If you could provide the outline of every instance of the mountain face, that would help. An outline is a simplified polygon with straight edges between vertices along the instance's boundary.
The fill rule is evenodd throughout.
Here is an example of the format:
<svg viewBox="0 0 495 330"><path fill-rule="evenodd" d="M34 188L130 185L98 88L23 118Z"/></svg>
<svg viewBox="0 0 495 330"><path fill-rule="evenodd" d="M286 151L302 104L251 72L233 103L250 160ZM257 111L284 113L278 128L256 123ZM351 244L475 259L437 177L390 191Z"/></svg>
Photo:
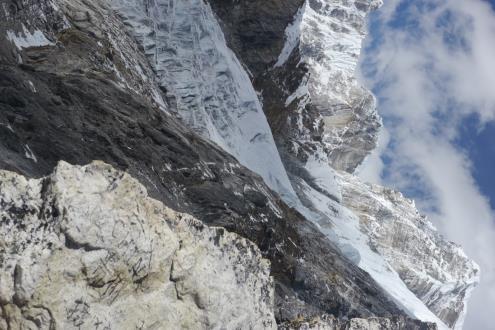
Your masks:
<svg viewBox="0 0 495 330"><path fill-rule="evenodd" d="M422 215L418 213L413 201L407 199L399 192L375 185L361 183L356 177L340 171L339 178L343 191L343 204L353 211L359 218L360 229L369 237L371 247L380 253L389 264L393 267L410 290L432 311L448 325L460 327L465 314L467 301L478 277L479 268L467 258L460 247L453 243L444 240L428 220Z"/></svg>
<svg viewBox="0 0 495 330"><path fill-rule="evenodd" d="M407 198L389 189L363 183L351 173L375 146L380 124L373 95L358 84L354 74L369 12L379 7L381 1L307 0L207 0L0 0L0 136L0 230L0 305L0 324L6 328L94 328L95 323L114 328L138 326L206 328L297 328L354 329L369 328L400 329L461 328L469 294L478 282L479 269L456 245L443 239Z"/></svg>

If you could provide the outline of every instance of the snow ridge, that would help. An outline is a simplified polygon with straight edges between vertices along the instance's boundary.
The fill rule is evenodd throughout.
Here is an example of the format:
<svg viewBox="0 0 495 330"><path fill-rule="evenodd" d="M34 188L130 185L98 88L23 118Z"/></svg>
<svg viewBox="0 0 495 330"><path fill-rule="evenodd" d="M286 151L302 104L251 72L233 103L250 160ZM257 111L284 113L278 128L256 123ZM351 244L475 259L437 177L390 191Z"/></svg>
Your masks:
<svg viewBox="0 0 495 330"><path fill-rule="evenodd" d="M467 300L479 280L479 268L472 260L468 259L460 247L451 242L445 241L428 220L418 212L413 201L406 199L401 193L375 185L361 183L358 178L345 173L339 173L339 181L343 190L343 203L359 216L360 229L369 237L371 245L390 263L410 289L436 314L446 321L448 325L457 329L461 329L466 308Z"/></svg>

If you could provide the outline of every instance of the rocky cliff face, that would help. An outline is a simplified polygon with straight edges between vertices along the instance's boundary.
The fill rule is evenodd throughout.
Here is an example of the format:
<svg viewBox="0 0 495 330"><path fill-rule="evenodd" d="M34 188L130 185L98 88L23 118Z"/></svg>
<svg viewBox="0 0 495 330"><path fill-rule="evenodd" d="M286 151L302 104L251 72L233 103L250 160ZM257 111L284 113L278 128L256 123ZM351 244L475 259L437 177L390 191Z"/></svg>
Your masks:
<svg viewBox="0 0 495 330"><path fill-rule="evenodd" d="M206 249L201 256L220 265L225 277L205 281L206 288L192 283L196 275L187 273L187 300L194 299L194 315L181 313L182 299L160 301L160 307L177 310L176 323L190 317L193 327L242 324L238 311L246 314L254 328L277 324L306 324L322 314L327 326L337 328L359 325L420 329L433 326L407 317L434 322L440 327L460 327L467 299L477 280L477 267L455 246L443 240L408 202L386 189L368 186L341 170L352 172L374 146L380 122L372 95L357 84L354 73L365 31L366 15L381 4L377 1L285 0L281 1L77 0L2 0L0 35L0 167L31 177L48 176L60 160L83 165L99 159L129 173L146 186L150 195L177 211L188 213L206 225L222 227L254 243L263 257L271 261L270 273L273 278L274 302L271 308L265 267L250 269L263 294L253 287L227 297L234 302L219 316L199 294L224 282L233 289L230 274L241 274L249 268L232 270L223 256L240 256L246 249L227 242L219 256L217 245L209 246L205 237L223 236L249 244L233 234L219 234L218 229L181 227L193 241ZM23 305L12 298L4 304L16 320L24 319ZM401 233L404 226L410 227L410 243L426 240L428 244L412 252ZM94 301L113 311L127 303ZM49 277L50 272L23 265L27 272ZM211 298L214 306L229 304L218 295ZM72 260L78 260L72 248L61 240ZM80 199L85 201L92 192L79 188ZM125 282L127 293L136 289L133 280ZM143 293L134 303L155 299ZM43 190L38 198L55 198ZM262 260L253 251L248 260ZM236 304L245 299L247 311ZM117 249L111 240L104 249ZM175 229L171 214L166 222ZM83 232L77 239L93 237ZM20 260L11 252L15 265ZM52 215L55 224L61 215ZM33 222L45 220L31 216ZM80 168L69 171L77 174Z"/></svg>
<svg viewBox="0 0 495 330"><path fill-rule="evenodd" d="M274 329L276 325L273 310L273 288L268 260L263 259L258 248L248 240L219 228L209 228L190 215L177 213L148 197L144 187L128 175L100 162L80 167L61 162L50 176L40 179L29 179L10 172L0 171L1 228L0 301L2 305L0 324L1 329L67 329L196 328L253 328Z"/></svg>
<svg viewBox="0 0 495 330"><path fill-rule="evenodd" d="M383 318L369 318L365 319L361 318L344 319L338 319L331 316L325 316L325 317L308 320L297 320L279 325L279 329L287 329L308 330L312 329L319 330L361 330L398 329L425 330L436 329L436 327L433 323L428 324L420 321L412 322L403 317Z"/></svg>

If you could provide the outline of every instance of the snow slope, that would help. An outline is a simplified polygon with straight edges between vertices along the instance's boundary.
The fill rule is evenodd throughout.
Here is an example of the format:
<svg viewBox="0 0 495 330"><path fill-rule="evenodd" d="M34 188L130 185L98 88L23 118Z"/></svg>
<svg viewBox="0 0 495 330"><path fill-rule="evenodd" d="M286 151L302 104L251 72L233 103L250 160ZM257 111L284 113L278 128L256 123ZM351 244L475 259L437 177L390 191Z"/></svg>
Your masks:
<svg viewBox="0 0 495 330"><path fill-rule="evenodd" d="M338 180L343 191L343 203L359 216L360 230L370 239L370 245L382 255L399 274L401 278L407 285L429 308L443 319L450 326L461 330L468 299L479 280L480 269L472 260L468 259L460 247L452 242L445 241L429 221L417 211L414 202L405 198L401 193L375 185L362 183L357 177L344 173L339 173Z"/></svg>
<svg viewBox="0 0 495 330"><path fill-rule="evenodd" d="M425 321L435 322L441 330L449 328L409 289L389 262L380 254L373 249L369 238L365 232L361 231L359 219L354 213L331 198L309 186L302 178L295 185L304 205L297 208L308 219L314 222L329 239L338 245L342 252L362 269L369 273L374 280L378 283L405 312L412 317Z"/></svg>
<svg viewBox="0 0 495 330"><path fill-rule="evenodd" d="M247 73L232 51L228 48L222 31L209 5L201 0L180 1L174 0L162 0L137 2L132 0L111 0L113 7L123 15L132 32L143 46L146 54L155 70L160 84L177 105L177 109L184 122L203 136L211 140L233 155L244 165L262 176L267 184L289 201L295 201L295 195L281 161L260 101Z"/></svg>

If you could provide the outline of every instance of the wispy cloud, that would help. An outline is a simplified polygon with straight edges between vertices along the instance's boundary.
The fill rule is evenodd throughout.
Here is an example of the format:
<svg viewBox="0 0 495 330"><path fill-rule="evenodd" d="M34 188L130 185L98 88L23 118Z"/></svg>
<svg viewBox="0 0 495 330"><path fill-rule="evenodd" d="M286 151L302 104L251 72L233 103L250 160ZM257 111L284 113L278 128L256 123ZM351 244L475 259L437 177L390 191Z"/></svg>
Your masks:
<svg viewBox="0 0 495 330"><path fill-rule="evenodd" d="M364 54L361 73L365 84L373 89L379 100L379 110L385 121L385 132L380 140L382 148L359 170L363 178L395 187L416 198L421 209L425 211L446 237L462 245L467 254L478 262L482 269L482 281L470 302L465 329L489 329L493 323L492 309L495 304L495 213L490 207L488 200L480 192L472 175L472 165L467 155L455 142L460 133L459 129L468 116L478 116L481 126L495 119L495 14L487 1L478 0L465 1L447 0L420 0L410 1L388 0L372 20L372 33Z"/></svg>

